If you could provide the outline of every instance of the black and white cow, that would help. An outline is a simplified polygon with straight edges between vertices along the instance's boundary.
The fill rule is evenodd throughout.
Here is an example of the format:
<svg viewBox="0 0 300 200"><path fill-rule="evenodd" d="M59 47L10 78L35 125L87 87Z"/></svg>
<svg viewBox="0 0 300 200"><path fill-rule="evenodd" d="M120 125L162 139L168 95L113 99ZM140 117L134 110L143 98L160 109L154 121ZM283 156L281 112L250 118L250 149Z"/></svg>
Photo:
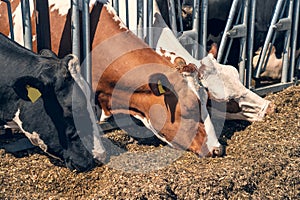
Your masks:
<svg viewBox="0 0 300 200"><path fill-rule="evenodd" d="M55 58L55 55L48 51L44 51L41 56L26 49L12 41L2 34L0 34L0 122L2 126L10 127L4 123L13 121L18 125L20 129L33 144L38 146L50 155L64 161L67 167L72 170L85 171L95 167L98 161L103 162L105 158L105 152L99 135L99 131L97 126L90 102L89 88L80 75L80 71L78 59L74 55L69 55L62 59Z"/></svg>

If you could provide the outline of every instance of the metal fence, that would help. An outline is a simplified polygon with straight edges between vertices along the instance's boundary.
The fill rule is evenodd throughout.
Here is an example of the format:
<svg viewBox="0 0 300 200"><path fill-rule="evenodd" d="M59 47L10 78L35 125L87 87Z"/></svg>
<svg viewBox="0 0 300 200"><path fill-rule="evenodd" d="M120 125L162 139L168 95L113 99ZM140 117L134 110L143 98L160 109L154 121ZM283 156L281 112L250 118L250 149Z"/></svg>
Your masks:
<svg viewBox="0 0 300 200"><path fill-rule="evenodd" d="M277 0L276 4L262 51L255 71L252 70L253 47L256 4L257 0L233 0L219 48L217 60L222 64L226 61L233 39L239 39L240 45L240 55L241 59L238 65L241 82L248 88L261 95L271 92L279 91L298 82L295 72L300 68L300 61L296 62L295 57L299 18L300 6L300 0ZM91 65L89 37L90 36L89 11L89 0L71 0L72 10L72 40L73 54L80 56L80 49L82 49L83 61L83 75L87 82L91 84ZM204 49L206 49L207 33L208 0L193 0L193 25L191 30L183 31L181 13L181 6L182 0L167 0L168 4L169 19L171 28L176 37L188 36L192 38ZM153 21L153 0L112 0L110 2L129 28L138 36L142 38L147 35L147 41L152 47L151 28ZM250 84L253 78L258 79L263 68L264 61L267 56L267 49L274 40L277 31L285 31L282 76L280 83L273 84L262 87L256 87ZM32 50L32 34L30 20L30 11L29 0L21 0L23 21L24 46ZM10 4L9 0L0 0L7 4L10 24L11 37L13 40L14 37ZM205 53L197 48L190 52L194 58L198 59L204 57ZM82 23L83 31L79 31L79 3L82 3ZM80 48L80 34L83 34L83 47ZM288 9L287 16L282 15Z"/></svg>

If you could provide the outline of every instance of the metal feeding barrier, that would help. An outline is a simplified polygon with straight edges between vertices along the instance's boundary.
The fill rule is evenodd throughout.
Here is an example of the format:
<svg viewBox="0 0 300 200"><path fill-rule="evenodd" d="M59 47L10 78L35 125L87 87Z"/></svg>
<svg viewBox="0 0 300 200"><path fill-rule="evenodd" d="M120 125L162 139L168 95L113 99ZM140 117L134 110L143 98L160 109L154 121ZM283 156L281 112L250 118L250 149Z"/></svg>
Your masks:
<svg viewBox="0 0 300 200"><path fill-rule="evenodd" d="M254 39L254 28L257 0L233 0L229 15L221 42L217 60L222 63L226 62L227 56L231 48L231 44L232 38L240 38L240 56L241 60L239 66L240 80L246 87L261 95L264 95L270 92L276 92L294 84L297 82L295 71L295 57L297 37L299 18L299 0L291 0L287 1L283 0L278 0L276 4L265 41L259 59L258 64L253 74L252 69L253 47ZM277 31L285 31L283 55L283 64L282 69L281 82L262 87L253 88L251 85L252 78L259 79L260 75L268 60L267 52L270 47L274 43ZM239 3L241 4L240 11L242 10L243 19L241 24L237 24L232 27L232 22ZM230 40L224 61L222 59L227 40L228 37ZM285 11L287 11L287 16L284 16Z"/></svg>
<svg viewBox="0 0 300 200"><path fill-rule="evenodd" d="M223 64L227 63L228 58L232 45L234 39L239 39L240 47L238 68L241 82L247 87L260 95L264 95L270 92L274 92L279 91L298 82L295 71L299 68L300 61L295 62L295 57L299 17L299 0L278 0L274 9L268 32L262 50L259 60L258 65L254 71L252 69L253 63L252 63L255 35L255 21L257 0L232 0L231 6L225 28L221 39L217 57L217 61ZM178 40L186 36L193 39L198 45L193 45L192 50L187 49L194 58L199 59L203 58L206 53L208 13L208 0L193 0L193 21L191 30L183 31L183 24L181 15L182 1L178 0L167 0L169 16L169 26ZM141 39L146 35L150 36L147 42L151 46L151 31L152 17L153 12L152 1L138 0L134 1L123 0L125 1L114 0L112 4L119 14L125 10L126 14L125 22L128 27L132 29L137 29L137 34ZM265 86L252 86L253 79L258 80L262 71L267 63L268 59L267 50L274 43L276 35L279 31L285 31L285 37L284 41L282 74L280 83L276 83ZM127 8L132 4L137 4L137 8L138 18L136 26L130 26L129 11L131 16L135 11ZM143 28L149 32L142 32ZM288 12L287 16L283 15Z"/></svg>
<svg viewBox="0 0 300 200"><path fill-rule="evenodd" d="M257 67L255 71L252 70L253 46L255 33L254 28L257 0L232 0L231 8L228 14L228 18L220 44L217 59L219 63L226 63L232 44L233 39L239 39L240 45L240 60L238 65L241 82L248 88L261 95L271 92L279 91L293 84L298 81L296 75L297 70L300 66L300 61L296 62L295 57L298 30L300 6L299 0L277 0L266 38L264 43ZM206 52L208 13L209 0L193 0L193 16L192 29L184 32L181 12L183 0L167 0L170 26L174 34L179 40L186 36L192 38L197 44L189 51L194 58L200 59L205 56ZM71 24L72 36L72 53L79 57L82 56L82 73L87 82L91 85L91 69L92 65L91 61L90 48L89 0L71 0L72 12ZM138 37L143 38L147 35L147 43L152 46L153 39L151 34L153 21L153 0L111 0L110 2L120 16L123 12L124 21L129 28L133 30ZM268 58L267 52L269 47L274 43L274 39L278 31L285 31L282 74L281 82L263 87L254 88L251 84L253 78L258 79ZM32 49L32 36L30 12L29 0L21 0L24 46L29 49ZM45 48L51 49L51 37L49 27L49 16L44 19L37 19L37 30L38 50ZM7 4L8 16L10 27L10 38L14 39L12 16L10 2L9 0L0 0ZM48 4L48 0L34 0L37 11L47 11ZM80 34L83 39L82 47L80 47ZM82 13L82 20L80 20L79 9ZM132 15L136 16L135 20L131 19ZM38 15L39 18L46 15ZM287 13L286 17L283 13Z"/></svg>

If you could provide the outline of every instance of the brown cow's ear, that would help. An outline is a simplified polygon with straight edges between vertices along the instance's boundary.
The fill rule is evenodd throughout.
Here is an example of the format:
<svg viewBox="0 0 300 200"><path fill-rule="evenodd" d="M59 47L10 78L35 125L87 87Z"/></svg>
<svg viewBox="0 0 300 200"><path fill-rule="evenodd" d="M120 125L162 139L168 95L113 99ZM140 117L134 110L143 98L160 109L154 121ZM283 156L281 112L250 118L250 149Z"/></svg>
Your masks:
<svg viewBox="0 0 300 200"><path fill-rule="evenodd" d="M154 95L158 96L170 93L170 89L171 85L168 79L165 75L161 74L152 74L149 79L149 83L148 83L151 90Z"/></svg>

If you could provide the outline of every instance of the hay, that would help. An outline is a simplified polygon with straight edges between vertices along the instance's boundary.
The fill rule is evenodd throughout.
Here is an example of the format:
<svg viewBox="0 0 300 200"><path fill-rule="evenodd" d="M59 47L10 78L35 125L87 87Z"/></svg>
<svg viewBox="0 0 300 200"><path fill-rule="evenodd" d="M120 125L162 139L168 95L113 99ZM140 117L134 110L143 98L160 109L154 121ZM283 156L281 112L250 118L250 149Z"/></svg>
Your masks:
<svg viewBox="0 0 300 200"><path fill-rule="evenodd" d="M107 140L113 141L118 147L122 147L125 152L112 155L108 164L97 167L90 172L82 173L71 172L60 163L51 159L36 148L31 150L24 151L14 155L7 153L1 148L0 153L0 199L81 199L208 199L246 199L250 198L257 199L300 199L300 133L300 86L294 86L283 91L266 97L274 102L277 107L275 113L267 117L261 122L256 122L249 125L243 122L226 122L223 132L222 142L227 143L227 155L223 158L199 158L191 152L179 151L167 147L154 138L146 143L133 139L127 135L125 131L118 130L107 134ZM0 139L1 143L9 143L14 139ZM171 158L172 162L166 158Z"/></svg>

